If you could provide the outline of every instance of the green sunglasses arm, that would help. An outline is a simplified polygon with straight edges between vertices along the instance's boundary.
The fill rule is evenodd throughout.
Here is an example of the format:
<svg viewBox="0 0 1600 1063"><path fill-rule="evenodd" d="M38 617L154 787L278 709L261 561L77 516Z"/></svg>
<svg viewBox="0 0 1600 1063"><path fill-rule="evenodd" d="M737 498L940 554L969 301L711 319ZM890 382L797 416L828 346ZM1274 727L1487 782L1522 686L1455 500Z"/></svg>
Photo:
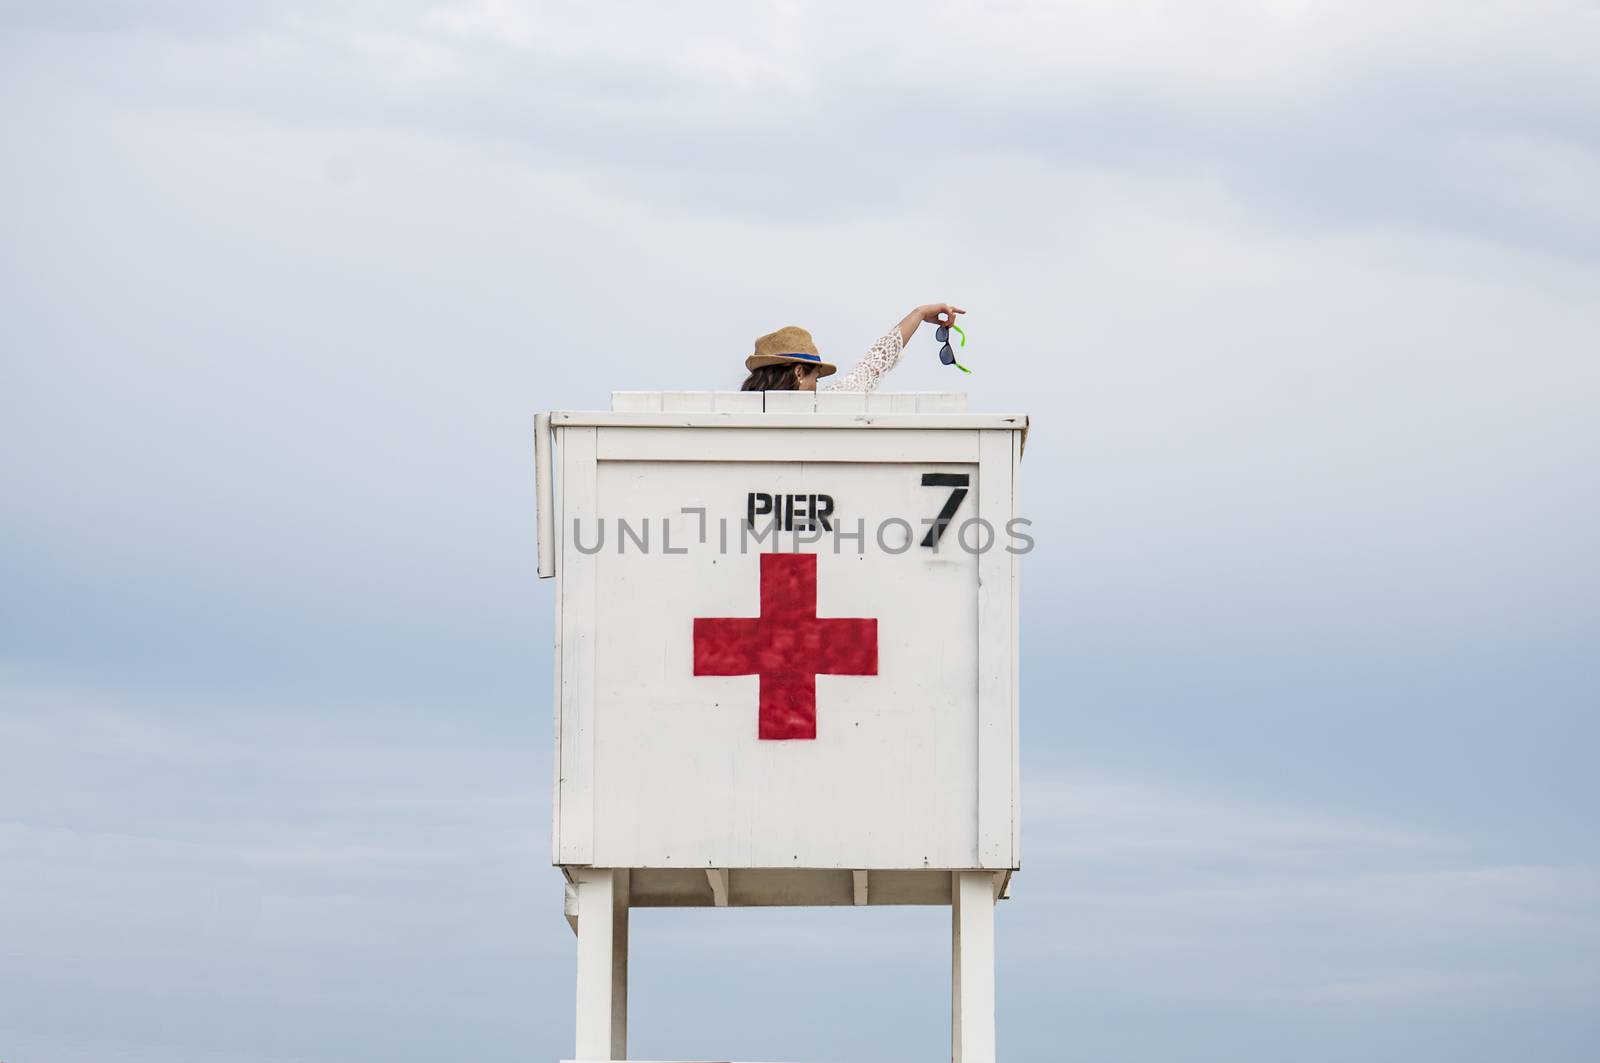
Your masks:
<svg viewBox="0 0 1600 1063"><path fill-rule="evenodd" d="M952 329L960 335L960 346L965 346L966 340L965 334L961 327L952 323L947 327Z"/></svg>

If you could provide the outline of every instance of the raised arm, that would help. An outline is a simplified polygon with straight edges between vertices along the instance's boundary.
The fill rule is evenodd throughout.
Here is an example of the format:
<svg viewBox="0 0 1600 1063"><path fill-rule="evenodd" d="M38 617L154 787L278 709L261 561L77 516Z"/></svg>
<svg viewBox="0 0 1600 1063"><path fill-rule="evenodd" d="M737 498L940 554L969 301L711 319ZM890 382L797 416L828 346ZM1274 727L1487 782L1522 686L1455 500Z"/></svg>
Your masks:
<svg viewBox="0 0 1600 1063"><path fill-rule="evenodd" d="M902 345L907 344L922 322L944 325L954 324L956 315L965 314L966 310L947 303L920 305L903 318L897 327Z"/></svg>
<svg viewBox="0 0 1600 1063"><path fill-rule="evenodd" d="M882 377L898 363L905 346L922 322L949 324L954 322L956 315L966 313L963 309L947 303L921 305L907 314L897 326L873 343L861 360L836 382L824 385L826 390L866 392L874 390Z"/></svg>

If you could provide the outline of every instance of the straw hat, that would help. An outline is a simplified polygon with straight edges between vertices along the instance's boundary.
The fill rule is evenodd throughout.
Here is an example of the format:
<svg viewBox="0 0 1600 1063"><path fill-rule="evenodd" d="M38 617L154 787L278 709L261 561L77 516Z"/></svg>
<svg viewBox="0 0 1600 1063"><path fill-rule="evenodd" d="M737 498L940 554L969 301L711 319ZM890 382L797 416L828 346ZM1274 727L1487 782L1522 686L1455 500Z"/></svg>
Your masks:
<svg viewBox="0 0 1600 1063"><path fill-rule="evenodd" d="M809 332L796 326L788 326L755 339L754 353L746 359L746 370L753 370L763 366L788 363L819 367L818 377L826 377L837 372L837 366L823 360L816 348Z"/></svg>

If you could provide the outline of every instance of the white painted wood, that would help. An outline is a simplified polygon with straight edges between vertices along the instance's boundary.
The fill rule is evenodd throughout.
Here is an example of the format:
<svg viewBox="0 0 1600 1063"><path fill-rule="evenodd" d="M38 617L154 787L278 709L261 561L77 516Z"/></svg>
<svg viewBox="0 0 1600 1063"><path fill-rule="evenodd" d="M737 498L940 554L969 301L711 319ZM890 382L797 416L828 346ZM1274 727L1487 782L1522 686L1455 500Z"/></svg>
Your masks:
<svg viewBox="0 0 1600 1063"><path fill-rule="evenodd" d="M553 492L555 479L550 434L550 419L548 414L538 414L535 418L534 434L537 501L536 505L537 573L540 578L554 577L555 535L553 524L555 517Z"/></svg>
<svg viewBox="0 0 1600 1063"><path fill-rule="evenodd" d="M681 414L690 427L663 424L664 414L607 419L585 413L557 423L558 487L559 694L555 856L560 865L691 871L701 885L690 892L665 884L643 904L717 904L705 868L727 871L726 904L855 903L854 872L1013 868L1016 860L1016 563L1002 542L1011 513L1020 417L881 415L920 423L920 428L884 432L848 416L761 414L755 420L795 422L757 430L738 422L746 414ZM816 676L817 738L765 742L757 738L758 677L693 675L693 629L695 617L755 617L760 611L760 553L799 550L817 555L817 617L871 617L878 625L878 673ZM836 529L865 531L867 542L795 535L739 542L752 490L780 499L831 498ZM967 475L969 486L937 553L920 547L921 536L952 490L921 483L929 475ZM998 543L980 556L960 547L961 527L977 515L991 522ZM879 888L875 877L866 903L929 903L917 889ZM608 523L603 550L583 554L572 534L572 517L581 519L584 543L593 543L601 517ZM649 553L617 539L619 517L650 541ZM779 870L799 877L778 885L738 876Z"/></svg>
<svg viewBox="0 0 1600 1063"><path fill-rule="evenodd" d="M872 413L916 414L918 405L917 393L897 392L868 392L866 396L866 411Z"/></svg>
<svg viewBox="0 0 1600 1063"><path fill-rule="evenodd" d="M960 885L960 871L953 871L950 876L951 940L951 1053L952 1063L960 1063L963 1051L962 978L962 955Z"/></svg>
<svg viewBox="0 0 1600 1063"><path fill-rule="evenodd" d="M976 462L978 455L978 433L915 429L898 432L882 432L856 428L810 433L802 437L752 428L696 428L678 427L628 428L602 427L597 430L597 456L601 462L626 460L711 462L731 460L789 462L797 461L906 462Z"/></svg>
<svg viewBox="0 0 1600 1063"><path fill-rule="evenodd" d="M1010 553L1011 605L1011 735L1011 856L1002 896L1008 897L1013 870L1021 867L1020 735L1020 584L1021 554ZM1020 469L1026 437L1026 430L1012 434L1010 520L1022 516L1020 496Z"/></svg>
<svg viewBox="0 0 1600 1063"><path fill-rule="evenodd" d="M854 904L859 906L869 904L869 872L861 869L852 870L853 884Z"/></svg>
<svg viewBox="0 0 1600 1063"><path fill-rule="evenodd" d="M600 462L597 505L603 513L672 514L685 505L706 509L710 528L729 527L733 538L725 553L714 530L704 545L684 533L679 556L607 551L596 556L599 735L593 863L612 867L976 867L977 557L955 549L884 554L870 539L882 522L932 520L949 496L949 489L922 486L925 472L975 471L971 465L672 462ZM752 487L780 495L831 494L836 526L862 525L869 539L866 556L817 543L817 616L873 618L879 627L877 676L822 675L816 679L817 740L758 741L759 680L754 676L694 676L692 618L755 616L759 613L760 554L773 546L738 541ZM972 513L970 495L957 517Z"/></svg>
<svg viewBox="0 0 1600 1063"><path fill-rule="evenodd" d="M628 971L629 946L630 873L628 869L613 869L612 924L611 1060L625 1060L627 1056ZM991 945L991 971L993 966Z"/></svg>
<svg viewBox="0 0 1600 1063"><path fill-rule="evenodd" d="M552 629L552 704L553 708L552 795L551 803L552 825L551 835L552 863L562 864L561 833L562 826L563 730L567 701L563 676L565 656L564 642L565 584L558 569L554 581L554 602ZM567 479L564 467L562 476L556 478L553 534L560 554L565 541L562 529L565 519L565 486ZM550 438L553 450L558 436L552 427Z"/></svg>
<svg viewBox="0 0 1600 1063"><path fill-rule="evenodd" d="M729 871L725 868L707 868L705 873L712 890L714 907L727 907L729 902Z"/></svg>
<svg viewBox="0 0 1600 1063"><path fill-rule="evenodd" d="M818 392L816 398L816 411L821 414L838 413L866 413L868 409L868 392Z"/></svg>
<svg viewBox="0 0 1600 1063"><path fill-rule="evenodd" d="M965 413L968 408L968 395L958 392L844 392L823 390L815 393L782 392L697 391L693 392L612 391L611 411L618 413L649 412L686 412L710 410L760 411L765 408L780 412L843 410L852 412L864 409L874 412L915 413L919 411L934 413ZM763 403L763 394L778 397L770 404ZM814 400L782 396L814 395Z"/></svg>
<svg viewBox="0 0 1600 1063"><path fill-rule="evenodd" d="M844 907L857 904L855 888L858 876L865 876L869 886L866 903L875 906L946 906L951 902L949 869L818 869L770 868L748 869L727 868L728 907L768 907L775 906ZM715 907L714 895L704 868L679 868L634 868L631 873L630 902L632 908Z"/></svg>
<svg viewBox="0 0 1600 1063"><path fill-rule="evenodd" d="M996 1058L994 912L994 875L985 871L959 871L952 874L952 1063L994 1063Z"/></svg>
<svg viewBox="0 0 1600 1063"><path fill-rule="evenodd" d="M963 393L945 393L927 392L916 394L918 412L926 414L950 413L965 414L968 408L967 395Z"/></svg>
<svg viewBox="0 0 1600 1063"><path fill-rule="evenodd" d="M768 412L760 415L741 412L661 412L553 411L550 415L552 424L559 426L630 427L685 427L790 429L795 428L811 429L865 427L885 429L927 429L974 430L987 428L1024 430L1029 422L1025 414L968 414L957 412L815 413L802 397L792 409L773 409L774 396L802 396L809 393L787 392L767 392L766 397Z"/></svg>
<svg viewBox="0 0 1600 1063"><path fill-rule="evenodd" d="M978 705L977 710L978 866L999 869L1013 867L1012 863L1014 675L1014 556L1003 549L991 549L979 555L977 597ZM994 530L998 541L1012 514L1011 497L1013 445L1010 432L983 430L980 434L977 517ZM956 530L957 536L969 530L975 544L985 532L980 524Z"/></svg>
<svg viewBox="0 0 1600 1063"><path fill-rule="evenodd" d="M563 522L559 537L564 547L557 566L561 572L560 691L559 705L561 738L558 814L556 825L558 862L567 865L592 864L594 797L594 727L596 612L596 558L579 551L571 539L574 526L592 528L598 525L595 490L597 467L594 454L595 428L564 428L558 442L563 468Z"/></svg>
<svg viewBox="0 0 1600 1063"><path fill-rule="evenodd" d="M661 396L661 408L663 412L714 412L716 408L716 392L664 392Z"/></svg>
<svg viewBox="0 0 1600 1063"><path fill-rule="evenodd" d="M570 881L564 884L563 905L563 914L572 931L576 935L578 931L578 915L577 886Z"/></svg>
<svg viewBox="0 0 1600 1063"><path fill-rule="evenodd" d="M713 392L713 409L717 412L758 414L763 413L765 408L763 393L753 392Z"/></svg>
<svg viewBox="0 0 1600 1063"><path fill-rule="evenodd" d="M623 869L587 868L575 872L578 906L577 927L576 1060L618 1060L626 1058L626 1040L629 871Z"/></svg>
<svg viewBox="0 0 1600 1063"><path fill-rule="evenodd" d="M765 409L767 413L814 413L816 409L816 393L809 391L768 391L764 393Z"/></svg>
<svg viewBox="0 0 1600 1063"><path fill-rule="evenodd" d="M650 411L659 412L662 408L662 392L627 391L612 391L611 409L615 412L639 412Z"/></svg>

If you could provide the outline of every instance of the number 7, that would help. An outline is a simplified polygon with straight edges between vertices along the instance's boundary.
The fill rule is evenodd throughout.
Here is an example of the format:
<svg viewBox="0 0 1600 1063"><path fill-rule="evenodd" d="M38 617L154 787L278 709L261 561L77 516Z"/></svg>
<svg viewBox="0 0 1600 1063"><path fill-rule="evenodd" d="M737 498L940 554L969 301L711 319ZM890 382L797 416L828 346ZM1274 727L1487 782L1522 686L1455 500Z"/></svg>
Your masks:
<svg viewBox="0 0 1600 1063"><path fill-rule="evenodd" d="M937 545L962 501L968 493L970 478L968 474L947 473L923 473L921 479L921 486L950 487L952 490L938 516L932 524L920 545L937 550Z"/></svg>

